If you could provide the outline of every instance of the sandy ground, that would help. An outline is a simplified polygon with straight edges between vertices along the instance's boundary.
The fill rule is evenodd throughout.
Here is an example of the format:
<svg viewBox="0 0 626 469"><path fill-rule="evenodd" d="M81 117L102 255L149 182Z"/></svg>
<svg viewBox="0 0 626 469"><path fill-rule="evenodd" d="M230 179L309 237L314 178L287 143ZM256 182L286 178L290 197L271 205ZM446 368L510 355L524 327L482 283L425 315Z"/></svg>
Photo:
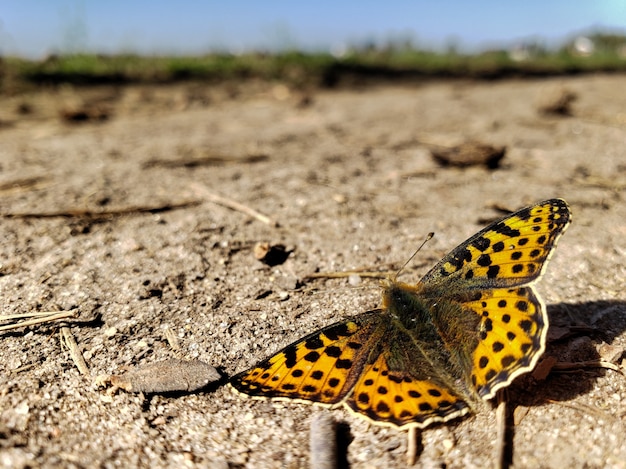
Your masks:
<svg viewBox="0 0 626 469"><path fill-rule="evenodd" d="M371 425L340 409L332 411L296 403L275 403L242 399L221 382L197 392L168 394L114 393L93 383L96 377L172 358L204 360L229 377L316 328L379 305L379 287L376 279L306 279L313 272L398 269L430 231L437 233L402 275L402 281L415 282L444 254L502 212L547 198L564 197L572 208L573 220L539 286L552 320L547 360L580 364L569 370L519 379L510 389L512 457L514 467L626 467L626 379L617 371L589 364L600 358L621 366L626 340L626 203L626 110L626 76L589 76L529 81L469 82L464 81L303 92L261 83L221 86L182 84L169 86L47 90L27 95L0 98L0 315L74 309L77 319L0 332L0 467L306 467L309 462L308 438L312 415L328 412L341 424L345 444L339 447L350 467L404 467L406 459L406 433ZM497 436L494 406L488 404L476 415L423 431L418 463L422 467L492 467ZM429 155L431 145L455 145L472 139L508 147L499 169L441 167ZM577 96L570 117L541 115L538 104L567 89ZM285 245L290 254L284 263L271 267L257 260L252 252L257 241ZM58 336L70 330L90 372L82 375ZM270 216L278 226L216 203L215 194Z"/></svg>

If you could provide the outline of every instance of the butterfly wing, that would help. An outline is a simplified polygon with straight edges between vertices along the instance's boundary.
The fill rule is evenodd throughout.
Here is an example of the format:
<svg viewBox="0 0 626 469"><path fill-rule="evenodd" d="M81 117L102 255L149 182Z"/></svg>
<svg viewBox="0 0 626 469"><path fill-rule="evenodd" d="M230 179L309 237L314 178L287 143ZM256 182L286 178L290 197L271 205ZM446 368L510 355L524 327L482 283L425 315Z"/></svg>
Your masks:
<svg viewBox="0 0 626 469"><path fill-rule="evenodd" d="M401 429L412 427L422 428L434 422L444 422L464 415L470 411L469 405L453 390L453 386L443 383L437 379L438 371L433 369L434 374L428 371L428 366L425 362L417 373L412 372L416 363L404 363L393 368L388 364L397 362L398 356L393 357L387 348L366 364L353 391L345 402L346 406L357 415L380 425L395 426ZM419 350L408 350L403 351L419 362L422 355Z"/></svg>
<svg viewBox="0 0 626 469"><path fill-rule="evenodd" d="M570 223L570 212L567 203L561 199L551 199L520 210L488 226L467 240L449 253L423 277L420 283L433 288L444 285L448 288L478 289L493 288L507 288L525 285L537 280L543 272L558 239Z"/></svg>
<svg viewBox="0 0 626 469"><path fill-rule="evenodd" d="M516 377L533 369L544 350L548 324L544 305L531 286L522 288L485 290L480 292L480 296L464 302L462 306L467 314L477 314L481 318L477 330L478 340L469 360L471 367L466 373L468 380L479 395L486 400L492 398L498 390L510 384Z"/></svg>
<svg viewBox="0 0 626 469"><path fill-rule="evenodd" d="M545 307L532 286L541 276L559 238L570 223L570 212L566 202L560 199L551 199L523 209L488 226L445 256L418 284L418 290L426 297L439 302L440 308L432 308L433 320L440 331L447 331L457 323L461 323L463 318L443 315L441 311L458 311L460 315L475 315L478 320L473 330L461 329L455 330L454 334L442 333L442 337L453 336L455 341L448 341L447 347L458 351L458 362L468 383L484 399L492 398L498 390L508 385L518 376L533 369L544 350L548 323ZM442 298L458 304L460 308L441 308ZM460 348L459 344L472 344L469 348Z"/></svg>
<svg viewBox="0 0 626 469"><path fill-rule="evenodd" d="M415 346L411 337L394 329L393 320L383 311L378 310L361 314L345 321L339 322L319 330L289 345L268 359L233 377L229 383L238 391L259 398L289 399L319 403L332 406L344 404L357 415L378 424L407 428L411 426L424 427L434 422L442 422L464 415L470 411L468 404L452 390L454 383L445 383L445 376L427 360L424 351Z"/></svg>
<svg viewBox="0 0 626 469"><path fill-rule="evenodd" d="M309 401L330 405L341 402L353 387L364 367L373 344L379 340L382 334L381 326L381 312L377 310L360 314L348 320L339 322L319 330L289 345L271 357L262 361L249 370L240 373L231 379L230 384L238 391L256 397L285 398Z"/></svg>

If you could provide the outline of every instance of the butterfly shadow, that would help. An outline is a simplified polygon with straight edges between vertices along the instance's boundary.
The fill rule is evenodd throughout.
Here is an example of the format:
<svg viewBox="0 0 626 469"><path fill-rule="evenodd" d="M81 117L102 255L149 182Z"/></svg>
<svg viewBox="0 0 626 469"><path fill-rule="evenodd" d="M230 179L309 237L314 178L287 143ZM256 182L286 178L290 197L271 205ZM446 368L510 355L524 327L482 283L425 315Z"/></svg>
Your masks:
<svg viewBox="0 0 626 469"><path fill-rule="evenodd" d="M613 300L576 303L561 303L548 306L549 326L546 350L534 372L520 378L509 389L509 399L512 403L529 407L542 405L551 402L562 402L571 400L590 391L593 387L595 379L615 371L593 365L601 360L617 362L626 355L626 351L610 347L615 338L626 330L626 301ZM603 343L606 347L607 355L599 353ZM544 372L541 367L545 367L545 378L541 376Z"/></svg>
<svg viewBox="0 0 626 469"><path fill-rule="evenodd" d="M570 401L592 390L596 379L614 371L607 368L592 366L601 360L618 363L626 354L626 350L610 346L614 339L626 330L626 301L595 301L580 303L562 303L548 306L547 310L550 322L546 350L534 372L519 378L506 390L508 404L507 409L503 461L505 467L511 466L513 460L514 410L518 406L531 407L552 403ZM608 346L606 355L599 352L603 343ZM558 364L567 364L566 369L559 369Z"/></svg>

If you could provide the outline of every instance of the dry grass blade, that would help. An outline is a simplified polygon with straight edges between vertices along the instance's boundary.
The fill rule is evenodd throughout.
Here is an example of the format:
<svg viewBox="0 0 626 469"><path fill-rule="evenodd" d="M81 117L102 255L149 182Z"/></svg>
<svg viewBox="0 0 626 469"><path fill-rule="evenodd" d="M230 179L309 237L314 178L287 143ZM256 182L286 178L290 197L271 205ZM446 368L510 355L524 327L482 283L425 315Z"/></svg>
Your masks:
<svg viewBox="0 0 626 469"><path fill-rule="evenodd" d="M574 371L579 370L585 368L599 368L610 369L617 372L622 373L622 370L619 366L609 362L601 360L588 360L590 361L572 362L559 362L553 365L552 370L564 372L570 371Z"/></svg>
<svg viewBox="0 0 626 469"><path fill-rule="evenodd" d="M61 320L78 317L78 310L73 310L71 311L60 311L41 312L20 314L4 316L0 316L0 321L8 321L30 317L34 317L34 319L25 320L17 323L0 326L0 332L19 328L34 325Z"/></svg>
<svg viewBox="0 0 626 469"><path fill-rule="evenodd" d="M46 178L42 176L35 176L32 177L17 179L0 183L0 192L6 194L29 191L30 190L35 190L39 188L44 186L46 182Z"/></svg>
<svg viewBox="0 0 626 469"><path fill-rule="evenodd" d="M234 200L217 194L198 184L192 184L192 188L203 197L212 202L242 213L244 213L270 226L275 227L279 226L278 222L270 217L263 214L254 209Z"/></svg>
<svg viewBox="0 0 626 469"><path fill-rule="evenodd" d="M618 418L602 410L587 404L581 403L574 403L576 404L569 403L548 399L547 402L561 406L567 408L575 410L582 413L586 413L593 416L597 418L602 418L615 423L617 425L621 425L621 420Z"/></svg>
<svg viewBox="0 0 626 469"><path fill-rule="evenodd" d="M66 326L61 328L60 333L61 344L65 346L68 350L72 359L76 365L80 373L88 376L90 373L87 365L72 334L70 329Z"/></svg>
<svg viewBox="0 0 626 469"><path fill-rule="evenodd" d="M387 278L396 273L391 271L379 272L365 272L357 270L350 270L352 271L334 272L322 272L312 273L307 275L302 278L305 280L309 279L328 278L344 278L349 277L353 275L357 275L364 278L380 278L382 279Z"/></svg>
<svg viewBox="0 0 626 469"><path fill-rule="evenodd" d="M40 212L6 213L0 215L7 218L83 218L93 220L107 219L118 216L149 213L153 214L200 205L201 201L186 201L186 202L167 204L159 206L139 206L99 211L95 211L80 209L70 209L52 212Z"/></svg>
<svg viewBox="0 0 626 469"><path fill-rule="evenodd" d="M267 161L270 158L264 154L253 154L240 157L231 157L216 155L200 157L183 158L174 160L154 159L147 161L143 166L146 168L156 167L177 168L181 167L186 168L194 168L202 166L219 166L229 164L255 163Z"/></svg>

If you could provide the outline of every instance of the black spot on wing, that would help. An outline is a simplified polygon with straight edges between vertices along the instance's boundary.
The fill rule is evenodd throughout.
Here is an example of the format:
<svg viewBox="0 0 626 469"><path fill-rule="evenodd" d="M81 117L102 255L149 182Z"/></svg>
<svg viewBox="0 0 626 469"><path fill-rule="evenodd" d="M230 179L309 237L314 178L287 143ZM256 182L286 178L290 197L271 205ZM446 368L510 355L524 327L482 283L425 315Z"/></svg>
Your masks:
<svg viewBox="0 0 626 469"><path fill-rule="evenodd" d="M500 252L503 250L504 250L505 245L504 244L502 241L499 241L492 246L492 250L495 252Z"/></svg>
<svg viewBox="0 0 626 469"><path fill-rule="evenodd" d="M491 241L487 238L480 236L482 237L480 237L476 239L471 243L473 247L482 252L483 252L490 247Z"/></svg>
<svg viewBox="0 0 626 469"><path fill-rule="evenodd" d="M283 353L285 357L285 366L290 369L291 368L296 365L296 359L297 357L295 344L284 349Z"/></svg>
<svg viewBox="0 0 626 469"><path fill-rule="evenodd" d="M321 348L325 345L319 336L315 337L313 337L306 340L304 345L308 350L312 350Z"/></svg>
<svg viewBox="0 0 626 469"><path fill-rule="evenodd" d="M491 265L492 264L492 260L490 255L486 254L481 254L477 260L477 264L483 267L486 267Z"/></svg>
<svg viewBox="0 0 626 469"><path fill-rule="evenodd" d="M313 363L318 361L320 357L320 355L319 353L315 351L312 351L308 353L302 358L307 361Z"/></svg>
<svg viewBox="0 0 626 469"><path fill-rule="evenodd" d="M511 228L503 222L499 222L494 225L491 229L496 232L501 234L507 237L517 237L521 234L519 230Z"/></svg>

